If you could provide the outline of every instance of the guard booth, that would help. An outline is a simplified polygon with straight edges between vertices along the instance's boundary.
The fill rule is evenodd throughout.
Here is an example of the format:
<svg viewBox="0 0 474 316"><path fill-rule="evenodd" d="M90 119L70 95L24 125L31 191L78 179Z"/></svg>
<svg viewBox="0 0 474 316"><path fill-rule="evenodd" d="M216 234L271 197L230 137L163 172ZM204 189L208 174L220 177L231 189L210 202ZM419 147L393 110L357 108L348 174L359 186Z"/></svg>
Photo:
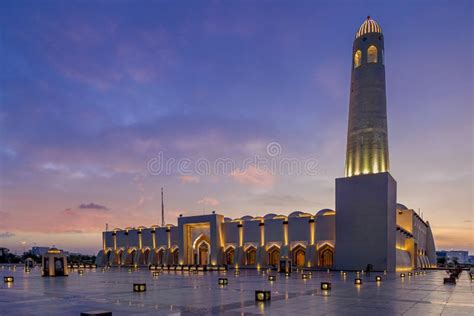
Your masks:
<svg viewBox="0 0 474 316"><path fill-rule="evenodd" d="M61 251L56 248L50 248L47 253L43 255L42 260L42 276L47 277L63 276L67 276L68 274L67 262L67 258L65 254Z"/></svg>
<svg viewBox="0 0 474 316"><path fill-rule="evenodd" d="M291 273L291 260L287 257L285 256L280 259L279 272L282 273Z"/></svg>

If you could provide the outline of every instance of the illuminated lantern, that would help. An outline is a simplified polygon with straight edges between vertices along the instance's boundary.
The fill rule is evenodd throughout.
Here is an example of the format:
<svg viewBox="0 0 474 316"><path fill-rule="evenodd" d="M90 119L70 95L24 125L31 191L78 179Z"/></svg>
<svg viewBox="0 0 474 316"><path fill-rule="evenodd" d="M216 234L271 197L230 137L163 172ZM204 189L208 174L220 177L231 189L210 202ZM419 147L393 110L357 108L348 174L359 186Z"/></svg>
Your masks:
<svg viewBox="0 0 474 316"><path fill-rule="evenodd" d="M376 276L375 279L376 282L381 282L382 281L382 277L380 276Z"/></svg>
<svg viewBox="0 0 474 316"><path fill-rule="evenodd" d="M405 273L401 273L400 276L401 278L405 278Z"/></svg>
<svg viewBox="0 0 474 316"><path fill-rule="evenodd" d="M411 277L412 276L412 272L408 272L408 276Z"/></svg>
<svg viewBox="0 0 474 316"><path fill-rule="evenodd" d="M14 281L14 277L12 276L5 276L4 279L4 283L13 283Z"/></svg>
<svg viewBox="0 0 474 316"><path fill-rule="evenodd" d="M258 290L256 291L255 292L255 300L259 302L270 301L271 299L271 292L269 291L262 290Z"/></svg>
<svg viewBox="0 0 474 316"><path fill-rule="evenodd" d="M285 272L285 276L286 278L290 277L291 273L290 275L290 272Z"/></svg>
<svg viewBox="0 0 474 316"><path fill-rule="evenodd" d="M219 278L218 280L218 284L222 286L228 285L228 279L226 278Z"/></svg>
<svg viewBox="0 0 474 316"><path fill-rule="evenodd" d="M236 270L235 269L234 274L235 276L239 276L240 275L240 271Z"/></svg>
<svg viewBox="0 0 474 316"><path fill-rule="evenodd" d="M321 290L331 290L331 283L327 282L322 282L321 285Z"/></svg>
<svg viewBox="0 0 474 316"><path fill-rule="evenodd" d="M133 286L133 291L136 292L145 292L146 290L146 283L134 283Z"/></svg>
<svg viewBox="0 0 474 316"><path fill-rule="evenodd" d="M158 277L160 274L160 272L156 271L155 270L152 274L153 277Z"/></svg>
<svg viewBox="0 0 474 316"><path fill-rule="evenodd" d="M85 274L84 273L84 270L80 269L79 271L78 269L78 274L81 275Z"/></svg>
<svg viewBox="0 0 474 316"><path fill-rule="evenodd" d="M308 275L303 273L302 275L302 279L306 280L307 279L310 277Z"/></svg>
<svg viewBox="0 0 474 316"><path fill-rule="evenodd" d="M358 278L356 278L354 282L355 285L361 285L362 283L362 279Z"/></svg>
<svg viewBox="0 0 474 316"><path fill-rule="evenodd" d="M272 282L275 281L276 281L276 276L272 275L269 275L268 277L268 281Z"/></svg>

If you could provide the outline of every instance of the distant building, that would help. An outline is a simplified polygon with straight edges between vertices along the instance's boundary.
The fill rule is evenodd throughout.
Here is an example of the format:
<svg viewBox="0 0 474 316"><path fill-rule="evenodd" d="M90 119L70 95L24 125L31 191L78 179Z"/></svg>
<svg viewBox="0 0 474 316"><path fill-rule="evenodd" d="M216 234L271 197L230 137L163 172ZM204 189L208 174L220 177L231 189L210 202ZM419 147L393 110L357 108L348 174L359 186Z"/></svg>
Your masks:
<svg viewBox="0 0 474 316"><path fill-rule="evenodd" d="M0 256L5 256L9 253L9 249L7 248L0 248Z"/></svg>
<svg viewBox="0 0 474 316"><path fill-rule="evenodd" d="M469 262L469 258L468 251L460 250L450 250L452 251L447 251L447 258L448 262L452 263L456 262L460 264L468 264Z"/></svg>
<svg viewBox="0 0 474 316"><path fill-rule="evenodd" d="M37 246L33 247L32 246L31 253L37 256L42 256L46 253L47 253L50 248L48 247L35 247Z"/></svg>
<svg viewBox="0 0 474 316"><path fill-rule="evenodd" d="M469 258L469 263L473 265L474 265L474 255L470 255Z"/></svg>

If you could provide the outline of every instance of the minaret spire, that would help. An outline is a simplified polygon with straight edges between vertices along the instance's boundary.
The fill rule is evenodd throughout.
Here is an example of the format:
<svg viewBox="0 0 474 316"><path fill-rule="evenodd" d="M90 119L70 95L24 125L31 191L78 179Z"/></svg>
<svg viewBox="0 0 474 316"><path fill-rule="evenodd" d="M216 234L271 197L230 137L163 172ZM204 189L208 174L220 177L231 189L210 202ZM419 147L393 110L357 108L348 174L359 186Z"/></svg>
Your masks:
<svg viewBox="0 0 474 316"><path fill-rule="evenodd" d="M161 189L161 226L164 226L165 225L164 214L164 203L163 190L163 186Z"/></svg>

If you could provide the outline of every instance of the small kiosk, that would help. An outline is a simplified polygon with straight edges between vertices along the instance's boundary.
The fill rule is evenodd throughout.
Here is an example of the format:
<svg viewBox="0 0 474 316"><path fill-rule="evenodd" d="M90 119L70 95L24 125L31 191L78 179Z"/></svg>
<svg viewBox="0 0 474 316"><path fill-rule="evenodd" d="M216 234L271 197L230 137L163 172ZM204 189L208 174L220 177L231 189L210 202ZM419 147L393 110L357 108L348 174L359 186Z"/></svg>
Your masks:
<svg viewBox="0 0 474 316"><path fill-rule="evenodd" d="M56 248L50 248L47 253L43 255L42 260L42 276L47 277L64 276L68 276L67 259L66 255L63 252Z"/></svg>

